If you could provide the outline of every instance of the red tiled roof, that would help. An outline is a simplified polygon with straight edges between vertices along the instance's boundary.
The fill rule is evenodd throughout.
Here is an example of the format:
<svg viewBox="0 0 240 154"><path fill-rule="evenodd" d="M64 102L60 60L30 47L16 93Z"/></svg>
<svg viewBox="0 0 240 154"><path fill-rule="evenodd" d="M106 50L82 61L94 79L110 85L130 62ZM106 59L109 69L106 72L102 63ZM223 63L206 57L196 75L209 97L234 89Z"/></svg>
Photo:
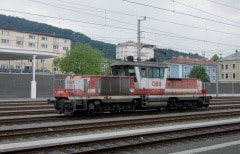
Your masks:
<svg viewBox="0 0 240 154"><path fill-rule="evenodd" d="M214 61L205 59L205 58L198 59L198 58L181 57L180 57L175 57L170 60L163 62L167 64L173 63L176 64L187 64L202 65L200 64L205 65L215 65Z"/></svg>

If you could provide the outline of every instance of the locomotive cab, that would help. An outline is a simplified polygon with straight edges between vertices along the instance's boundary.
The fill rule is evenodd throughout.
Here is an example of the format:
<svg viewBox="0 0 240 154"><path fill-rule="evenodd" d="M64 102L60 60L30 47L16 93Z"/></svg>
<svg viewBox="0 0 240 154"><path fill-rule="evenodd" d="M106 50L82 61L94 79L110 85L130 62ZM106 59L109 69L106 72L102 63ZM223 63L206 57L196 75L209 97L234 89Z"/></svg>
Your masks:
<svg viewBox="0 0 240 154"><path fill-rule="evenodd" d="M134 88L138 90L139 94L163 94L164 92L165 86L166 84L167 66L159 63L147 62L124 62L120 61L112 65L112 74L115 76L133 76L134 78Z"/></svg>

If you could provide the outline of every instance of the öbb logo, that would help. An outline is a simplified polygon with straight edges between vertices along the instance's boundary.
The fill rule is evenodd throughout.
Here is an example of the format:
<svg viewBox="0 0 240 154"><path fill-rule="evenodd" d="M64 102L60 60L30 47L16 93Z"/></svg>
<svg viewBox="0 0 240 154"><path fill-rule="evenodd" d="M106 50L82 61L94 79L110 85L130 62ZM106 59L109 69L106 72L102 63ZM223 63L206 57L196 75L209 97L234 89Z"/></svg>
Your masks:
<svg viewBox="0 0 240 154"><path fill-rule="evenodd" d="M161 82L157 81L153 81L152 84L152 86L161 86Z"/></svg>

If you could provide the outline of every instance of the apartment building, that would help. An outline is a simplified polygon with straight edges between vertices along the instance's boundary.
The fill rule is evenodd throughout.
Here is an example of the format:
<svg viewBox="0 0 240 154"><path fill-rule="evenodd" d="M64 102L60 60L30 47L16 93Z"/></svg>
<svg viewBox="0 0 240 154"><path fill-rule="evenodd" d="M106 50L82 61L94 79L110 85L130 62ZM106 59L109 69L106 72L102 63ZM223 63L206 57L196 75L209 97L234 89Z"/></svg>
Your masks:
<svg viewBox="0 0 240 154"><path fill-rule="evenodd" d="M174 57L170 60L163 62L168 65L168 77L171 78L188 78L189 75L193 67L196 66L201 65L205 67L206 72L209 77L210 83L216 83L217 72L216 69L216 64L214 61L205 59L206 58L197 59L199 58L192 58L180 56L181 57Z"/></svg>
<svg viewBox="0 0 240 154"><path fill-rule="evenodd" d="M71 40L67 38L65 38L51 34L35 33L23 31L16 30L8 28L0 28L0 48L5 49L13 49L17 56L17 52L25 52L32 51L42 53L54 53L59 57L63 57L66 53L67 50L70 50L71 46ZM0 61L0 72L23 72L27 73L31 72L32 68L32 59L24 59L18 58L16 55L16 59L12 60L3 61ZM47 72L51 73L55 70L57 70L58 69L53 67L53 58L47 59L38 59L38 57L36 57L36 62L35 64L36 68L36 72Z"/></svg>
<svg viewBox="0 0 240 154"><path fill-rule="evenodd" d="M116 59L121 60L127 60L125 59L129 56L133 56L134 57L134 61L137 61L137 43L136 43L132 41L128 41L128 42L118 44L116 48ZM141 48L140 57L141 61L150 60L148 59L154 58L154 45L145 44L141 43Z"/></svg>
<svg viewBox="0 0 240 154"><path fill-rule="evenodd" d="M224 83L229 83L240 82L240 53L237 49L234 53L219 60L218 60L217 64L219 71L219 76L218 74L219 80L219 82Z"/></svg>

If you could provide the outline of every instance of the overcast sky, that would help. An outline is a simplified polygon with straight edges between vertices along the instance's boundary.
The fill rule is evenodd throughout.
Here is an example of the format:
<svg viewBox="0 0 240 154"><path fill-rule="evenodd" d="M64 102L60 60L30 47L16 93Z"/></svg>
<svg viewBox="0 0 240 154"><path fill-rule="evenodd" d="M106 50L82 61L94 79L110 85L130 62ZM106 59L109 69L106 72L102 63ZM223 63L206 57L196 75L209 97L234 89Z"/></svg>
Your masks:
<svg viewBox="0 0 240 154"><path fill-rule="evenodd" d="M202 56L205 52L205 57L210 58L215 54L220 54L224 57L235 52L236 49L240 50L240 0L147 0L59 0L0 0L0 14L9 15L48 24L62 28L70 29L84 34L95 40L116 44L128 41L137 41L137 27L138 19L142 20L146 15L146 20L141 21L141 42L155 45L159 48L169 48L183 52L189 53L197 53Z"/></svg>

